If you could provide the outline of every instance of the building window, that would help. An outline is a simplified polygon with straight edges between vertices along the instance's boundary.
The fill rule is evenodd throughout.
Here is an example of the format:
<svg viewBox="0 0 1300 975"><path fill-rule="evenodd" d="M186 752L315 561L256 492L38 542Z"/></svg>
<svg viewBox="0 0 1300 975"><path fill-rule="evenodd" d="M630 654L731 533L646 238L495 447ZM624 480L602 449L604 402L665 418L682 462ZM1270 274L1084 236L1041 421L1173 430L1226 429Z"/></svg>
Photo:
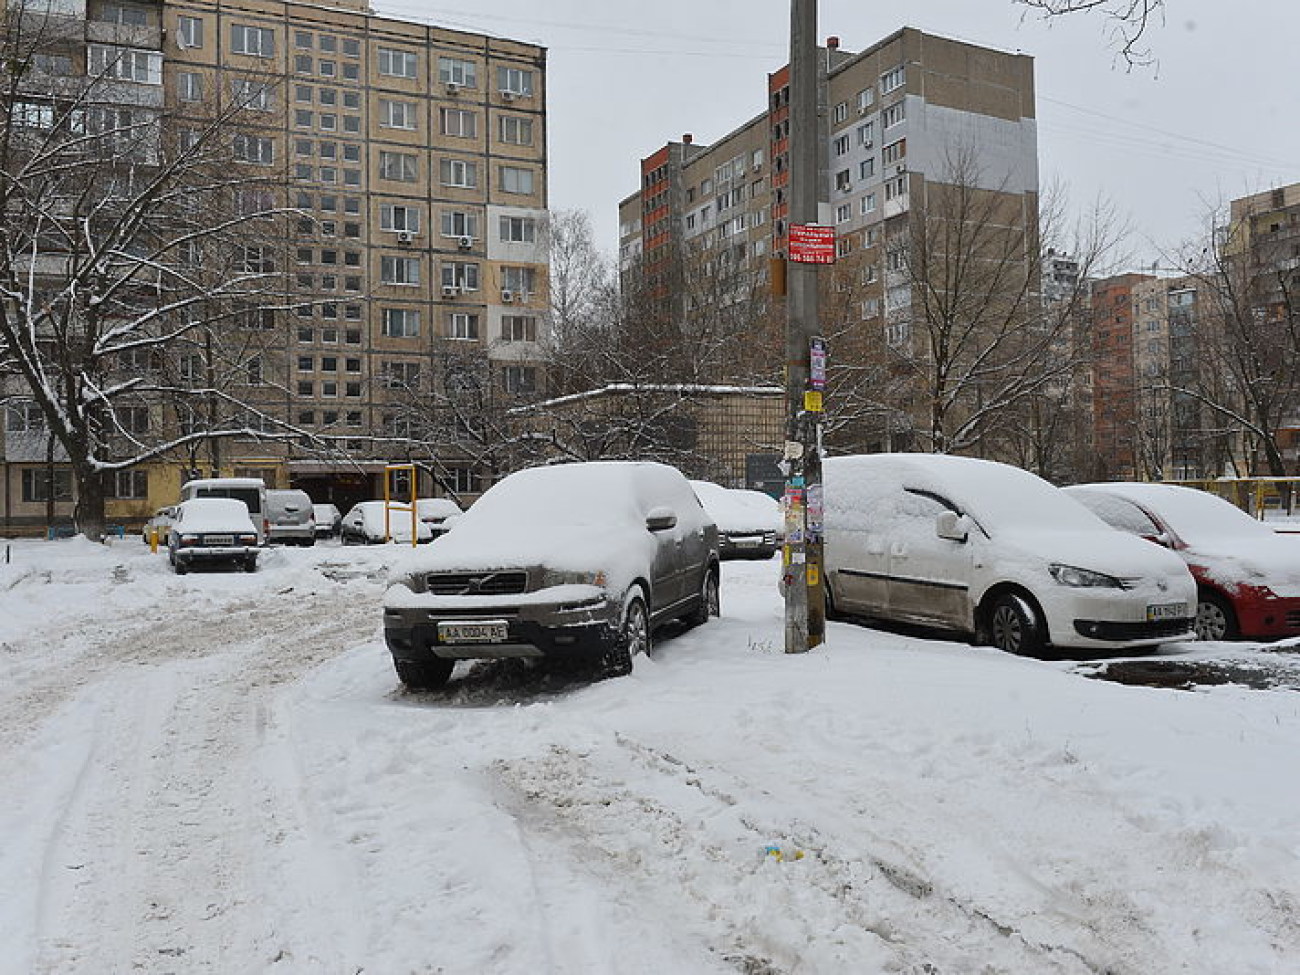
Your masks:
<svg viewBox="0 0 1300 975"><path fill-rule="evenodd" d="M418 65L417 56L414 52L385 48L378 48L378 69L380 74L388 76L414 79L417 75Z"/></svg>
<svg viewBox="0 0 1300 975"><path fill-rule="evenodd" d="M835 138L833 147L835 156L842 156L847 154L850 149L850 136L846 134Z"/></svg>
<svg viewBox="0 0 1300 975"><path fill-rule="evenodd" d="M186 102L196 102L201 100L203 96L203 80L200 74L193 72L177 72L177 96L179 100Z"/></svg>
<svg viewBox="0 0 1300 975"><path fill-rule="evenodd" d="M441 236L458 238L465 237L473 239L478 237L478 215L462 211L443 211L441 218Z"/></svg>
<svg viewBox="0 0 1300 975"><path fill-rule="evenodd" d="M508 242L534 243L536 238L536 221L532 218L502 216L500 220L500 240Z"/></svg>
<svg viewBox="0 0 1300 975"><path fill-rule="evenodd" d="M901 101L884 109L881 113L881 121L882 129L888 129L900 123L905 120L905 102Z"/></svg>
<svg viewBox="0 0 1300 975"><path fill-rule="evenodd" d="M526 117L503 115L500 119L500 142L507 144L529 146L533 145L533 135L532 120Z"/></svg>
<svg viewBox="0 0 1300 975"><path fill-rule="evenodd" d="M265 58L275 57L274 33L271 29L238 24L232 24L231 29L231 47L232 53Z"/></svg>
<svg viewBox="0 0 1300 975"><path fill-rule="evenodd" d="M884 185L885 191L885 199L887 202L892 200L906 197L908 193L907 179L906 175L902 175L886 181Z"/></svg>
<svg viewBox="0 0 1300 975"><path fill-rule="evenodd" d="M479 318L478 314L464 313L451 313L448 319L448 337L452 339L465 340L477 340Z"/></svg>
<svg viewBox="0 0 1300 975"><path fill-rule="evenodd" d="M380 151L379 156L379 172L380 178L396 181L407 182L415 182L417 178L417 157L413 154L384 151Z"/></svg>
<svg viewBox="0 0 1300 975"><path fill-rule="evenodd" d="M148 433L150 426L149 408L145 406L129 406L119 408L117 412L117 418L122 431L128 434L143 434Z"/></svg>
<svg viewBox="0 0 1300 975"><path fill-rule="evenodd" d="M453 262L444 262L441 267L441 284L444 290L451 289L462 292L479 290L479 265L475 263Z"/></svg>
<svg viewBox="0 0 1300 975"><path fill-rule="evenodd" d="M835 180L836 190L840 192L848 192L851 188L851 175L849 170L843 170L836 173Z"/></svg>
<svg viewBox="0 0 1300 975"><path fill-rule="evenodd" d="M69 502L73 500L71 471L66 469L51 470L44 468L22 470L22 501L26 503L41 503L50 501L61 502Z"/></svg>
<svg viewBox="0 0 1300 975"><path fill-rule="evenodd" d="M269 82L260 82L244 79L236 79L231 82L232 96L236 104L251 110L268 112L273 110L274 87Z"/></svg>
<svg viewBox="0 0 1300 975"><path fill-rule="evenodd" d="M527 295L535 293L535 270L530 267L516 267L506 266L501 269L503 290L519 295Z"/></svg>
<svg viewBox="0 0 1300 975"><path fill-rule="evenodd" d="M842 123L848 118L848 102L840 102L835 105L833 111L833 117L834 123Z"/></svg>
<svg viewBox="0 0 1300 975"><path fill-rule="evenodd" d="M508 393L515 394L528 394L536 391L536 367L528 366L512 365L504 367L502 374L504 390Z"/></svg>
<svg viewBox="0 0 1300 975"><path fill-rule="evenodd" d="M536 342L536 320L535 316L507 315L502 317L501 332L501 340L508 343L521 342Z"/></svg>
<svg viewBox="0 0 1300 975"><path fill-rule="evenodd" d="M905 84L905 70L904 66L899 66L882 74L880 80L881 94L887 94L901 87Z"/></svg>
<svg viewBox="0 0 1300 975"><path fill-rule="evenodd" d="M869 148L874 145L874 121L868 121L858 126L856 132L858 145Z"/></svg>
<svg viewBox="0 0 1300 975"><path fill-rule="evenodd" d="M876 196L874 192L865 194L861 199L860 208L861 215L866 215L875 211L877 207Z"/></svg>
<svg viewBox="0 0 1300 975"><path fill-rule="evenodd" d="M177 40L178 46L183 49L195 49L202 48L204 41L203 22L200 18L182 15L178 17Z"/></svg>
<svg viewBox="0 0 1300 975"><path fill-rule="evenodd" d="M419 363L413 362L386 361L382 364L380 379L381 384L390 388L403 388L413 390L418 390L420 386L421 367Z"/></svg>
<svg viewBox="0 0 1300 975"><path fill-rule="evenodd" d="M836 207L835 219L837 224L841 224L850 221L852 214L852 207L848 204L842 204Z"/></svg>
<svg viewBox="0 0 1300 975"><path fill-rule="evenodd" d="M503 166L499 168L500 180L500 187L503 192L515 194L532 194L534 190L534 175L532 170L508 166Z"/></svg>
<svg viewBox="0 0 1300 975"><path fill-rule="evenodd" d="M148 497L148 471L128 470L115 472L112 487L112 497L119 499L144 499Z"/></svg>
<svg viewBox="0 0 1300 975"><path fill-rule="evenodd" d="M21 401L8 404L5 411L6 423L6 430L11 433L36 432L42 432L45 428L44 417L39 407L34 402L26 401Z"/></svg>
<svg viewBox="0 0 1300 975"><path fill-rule="evenodd" d="M476 137L476 114L469 110L449 108L440 108L441 133L448 136L470 138Z"/></svg>
<svg viewBox="0 0 1300 975"><path fill-rule="evenodd" d="M233 145L235 158L241 161L265 165L270 165L274 163L274 140L269 137L255 136L244 133L238 133L234 136Z"/></svg>
<svg viewBox="0 0 1300 975"><path fill-rule="evenodd" d="M421 221L419 208L405 205L389 204L380 204L380 225L382 230L389 231L412 233L419 233Z"/></svg>
<svg viewBox="0 0 1300 975"><path fill-rule="evenodd" d="M873 88L867 88L858 92L857 101L858 111L860 115L869 110L874 103L875 97Z"/></svg>
<svg viewBox="0 0 1300 975"><path fill-rule="evenodd" d="M873 156L859 162L859 179L864 180L871 178L875 173L874 156Z"/></svg>
<svg viewBox="0 0 1300 975"><path fill-rule="evenodd" d="M93 77L158 85L162 84L162 56L159 52L90 44L87 49L88 74Z"/></svg>
<svg viewBox="0 0 1300 975"><path fill-rule="evenodd" d="M380 123L381 127L409 130L415 130L417 126L416 121L416 106L414 102L392 100L380 98L379 102L380 110Z"/></svg>
<svg viewBox="0 0 1300 975"><path fill-rule="evenodd" d="M388 285L419 286L420 281L420 258L389 255L382 255L381 260L381 283Z"/></svg>
<svg viewBox="0 0 1300 975"><path fill-rule="evenodd" d="M463 87L472 88L477 87L476 70L476 64L471 61L448 57L440 57L438 61L439 71L439 81L444 84L452 84Z"/></svg>
<svg viewBox="0 0 1300 975"><path fill-rule="evenodd" d="M498 68L497 75L499 91L517 96L531 96L533 92L533 71L503 66Z"/></svg>
<svg viewBox="0 0 1300 975"><path fill-rule="evenodd" d="M414 337L419 335L419 312L413 309L385 308L382 313L382 322L383 334L388 337Z"/></svg>
<svg viewBox="0 0 1300 975"><path fill-rule="evenodd" d="M886 167L899 164L904 161L906 153L906 139L902 139L885 146L882 151L882 165Z"/></svg>
<svg viewBox="0 0 1300 975"><path fill-rule="evenodd" d="M475 164L463 160L451 158L441 158L440 163L440 178L443 185L464 188L477 188L477 168Z"/></svg>

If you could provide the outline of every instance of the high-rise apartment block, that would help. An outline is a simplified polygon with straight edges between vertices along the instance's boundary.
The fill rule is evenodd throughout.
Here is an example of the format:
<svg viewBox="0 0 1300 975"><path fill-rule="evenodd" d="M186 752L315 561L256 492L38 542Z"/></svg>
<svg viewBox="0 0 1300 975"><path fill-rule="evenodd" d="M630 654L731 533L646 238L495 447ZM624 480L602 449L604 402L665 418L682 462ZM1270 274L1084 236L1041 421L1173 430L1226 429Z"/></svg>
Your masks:
<svg viewBox="0 0 1300 975"><path fill-rule="evenodd" d="M251 405L302 432L293 442L270 438L224 446L218 473L258 473L274 484L306 487L317 499L345 502L382 493L383 463L410 458L404 438L424 440L417 456L439 455L444 486L472 494L482 482L472 456L420 429L419 406L452 371L447 362L475 362L474 394L508 404L541 390L540 345L547 294L546 51L536 45L375 15L363 0L320 3L277 0L53 0L33 6L78 27L56 70L74 79L112 74L123 113L160 114L163 144L186 139L220 108L236 100L246 107L230 140L230 155L241 164L263 167L281 183L276 204L295 210L288 238L263 256L267 266L286 272L290 297L264 315L271 353L262 360L255 388L241 393ZM121 500L116 517L128 521L175 497L185 458L167 458L149 468L142 497ZM22 459L6 453L8 520L45 517L45 505L23 495ZM10 430L20 434L30 415L10 409Z"/></svg>

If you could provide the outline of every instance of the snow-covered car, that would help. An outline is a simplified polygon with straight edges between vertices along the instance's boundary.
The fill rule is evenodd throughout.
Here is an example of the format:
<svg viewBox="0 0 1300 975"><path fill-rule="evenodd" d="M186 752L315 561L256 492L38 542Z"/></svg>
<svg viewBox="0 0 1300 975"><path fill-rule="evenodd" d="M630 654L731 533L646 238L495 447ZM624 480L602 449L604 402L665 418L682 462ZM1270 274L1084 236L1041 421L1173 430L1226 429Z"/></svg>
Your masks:
<svg viewBox="0 0 1300 975"><path fill-rule="evenodd" d="M410 545L412 538L412 512L408 505L389 502L387 524L385 518L385 502L381 500L361 501L352 507L340 523L339 533L342 544L376 544L390 541ZM417 517L414 521L416 544L430 542L433 536L432 529Z"/></svg>
<svg viewBox="0 0 1300 975"><path fill-rule="evenodd" d="M608 676L629 673L634 655L650 649L653 628L674 618L699 625L718 613L719 567L717 533L681 472L659 463L609 461L540 467L514 473L493 486L458 520L455 529L412 559L410 569L384 598L385 636L400 680L409 687L424 688L444 685L458 659L522 657L548 657L590 662Z"/></svg>
<svg viewBox="0 0 1300 975"><path fill-rule="evenodd" d="M721 559L756 558L771 558L777 550L783 527L783 518L779 502L767 494L755 490L728 488L709 481L691 480L691 485L707 514L711 517L718 529Z"/></svg>
<svg viewBox="0 0 1300 975"><path fill-rule="evenodd" d="M258 534L246 504L239 499L211 497L183 501L175 508L175 517L168 534L169 559L177 574L181 576L196 566L239 565L249 572L256 571L259 548Z"/></svg>
<svg viewBox="0 0 1300 975"><path fill-rule="evenodd" d="M147 546L151 541L151 537L155 532L160 543L165 545L170 527L174 521L176 505L160 507L145 525L142 532L144 542Z"/></svg>
<svg viewBox="0 0 1300 975"><path fill-rule="evenodd" d="M970 635L1010 653L1037 654L1049 646L1086 650L1139 648L1194 637L1196 585L1184 562L1172 553L1117 532L1055 486L1019 468L980 459L928 454L882 454L828 458L824 464L825 510L825 571L832 611L944 628Z"/></svg>
<svg viewBox="0 0 1300 975"><path fill-rule="evenodd" d="M454 501L448 498L427 498L415 500L418 517L430 527L433 537L436 538L449 530L448 519L457 520L464 510Z"/></svg>
<svg viewBox="0 0 1300 975"><path fill-rule="evenodd" d="M267 542L313 546L316 540L316 526L313 505L309 495L304 491L296 489L271 489L266 492L266 514L268 529Z"/></svg>
<svg viewBox="0 0 1300 975"><path fill-rule="evenodd" d="M1239 638L1273 639L1300 635L1300 541L1278 535L1268 524L1253 519L1230 502L1198 489L1172 485L1144 483L1098 483L1069 487L1064 490L1112 526L1168 548L1184 560L1194 576L1198 589L1196 629L1202 640L1218 640Z"/></svg>
<svg viewBox="0 0 1300 975"><path fill-rule="evenodd" d="M318 503L313 505L313 514L315 522L315 530L317 538L332 537L338 533L342 518L342 514L337 506L332 503Z"/></svg>

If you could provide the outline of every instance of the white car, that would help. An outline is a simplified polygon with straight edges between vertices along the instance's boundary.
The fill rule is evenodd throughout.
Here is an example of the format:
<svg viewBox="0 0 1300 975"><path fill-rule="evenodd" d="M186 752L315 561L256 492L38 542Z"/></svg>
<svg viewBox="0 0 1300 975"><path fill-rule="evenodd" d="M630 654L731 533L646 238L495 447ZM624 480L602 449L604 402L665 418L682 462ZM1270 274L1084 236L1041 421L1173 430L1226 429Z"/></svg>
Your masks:
<svg viewBox="0 0 1300 975"><path fill-rule="evenodd" d="M246 504L237 498L201 497L184 501L176 506L174 520L169 529L168 540L169 559L177 575L183 575L195 566L236 565L251 573L256 570L259 547L258 535Z"/></svg>
<svg viewBox="0 0 1300 975"><path fill-rule="evenodd" d="M397 503L389 503L387 524L385 520L385 502L380 500L358 502L342 519L339 532L342 544L373 544L391 541L410 545L412 538L412 514L410 506ZM416 543L430 542L433 537L432 529L417 517L414 522Z"/></svg>
<svg viewBox="0 0 1300 975"><path fill-rule="evenodd" d="M772 557L776 552L783 529L783 518L779 501L759 491L724 487L709 481L692 480L690 484L704 508L718 528L720 555L723 560L745 558L759 559Z"/></svg>
<svg viewBox="0 0 1300 975"><path fill-rule="evenodd" d="M464 513L462 508L454 501L448 498L428 498L416 500L417 516L430 527L434 538L446 533L450 528L449 518L453 522Z"/></svg>
<svg viewBox="0 0 1300 975"><path fill-rule="evenodd" d="M977 459L930 454L882 454L831 458L825 462L825 566L830 608L838 612L927 625L971 634L1009 653L1037 654L1049 646L1076 649L1129 649L1194 638L1197 586L1183 561L1172 553L1112 529L1076 501L1037 476L1011 466Z"/></svg>

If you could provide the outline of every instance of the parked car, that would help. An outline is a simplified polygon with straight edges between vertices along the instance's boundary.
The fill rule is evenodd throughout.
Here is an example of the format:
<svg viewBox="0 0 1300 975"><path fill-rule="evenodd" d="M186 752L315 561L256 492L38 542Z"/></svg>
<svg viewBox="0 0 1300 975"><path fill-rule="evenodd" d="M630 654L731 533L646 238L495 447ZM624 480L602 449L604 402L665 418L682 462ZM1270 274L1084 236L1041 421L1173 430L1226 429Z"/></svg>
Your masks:
<svg viewBox="0 0 1300 975"><path fill-rule="evenodd" d="M165 546L169 529L175 518L176 505L159 508L146 524L142 532L143 540L146 545L150 544L152 535L156 532L159 542Z"/></svg>
<svg viewBox="0 0 1300 975"><path fill-rule="evenodd" d="M443 534L451 527L447 519L456 520L464 513L460 506L453 500L446 498L432 498L428 499L417 499L416 504L418 517L429 526L434 539Z"/></svg>
<svg viewBox="0 0 1300 975"><path fill-rule="evenodd" d="M338 534L340 524L342 520L342 514L336 505L332 503L319 503L313 505L313 513L315 521L317 538L326 537L332 537Z"/></svg>
<svg viewBox="0 0 1300 975"><path fill-rule="evenodd" d="M972 635L1009 653L1038 654L1046 648L1128 649L1193 638L1196 585L1183 562L1171 553L1119 534L1066 494L1034 475L1012 466L970 458L922 454L882 454L831 458L825 462L825 569L831 610L938 627Z"/></svg>
<svg viewBox="0 0 1300 975"><path fill-rule="evenodd" d="M692 480L690 484L705 510L718 528L720 555L722 559L761 559L773 557L778 547L784 523L780 503L769 495L754 490L729 488L708 481Z"/></svg>
<svg viewBox="0 0 1300 975"><path fill-rule="evenodd" d="M379 500L358 502L343 518L340 524L340 538L342 544L374 544L392 541L410 545L412 538L412 517L410 507L390 502L387 527L385 523L385 501ZM417 518L415 522L416 543L424 543L432 540L433 534L429 526Z"/></svg>
<svg viewBox="0 0 1300 975"><path fill-rule="evenodd" d="M305 491L294 489L273 489L266 492L266 516L269 542L314 546L316 539L316 527L314 511L310 497Z"/></svg>
<svg viewBox="0 0 1300 975"><path fill-rule="evenodd" d="M550 466L516 472L491 487L437 544L413 557L412 568L384 597L385 636L400 680L412 688L444 685L458 659L521 657L563 658L594 663L608 676L631 672L633 655L650 649L653 628L674 618L698 625L718 613L719 562L716 530L680 472L663 464L609 461Z"/></svg>
<svg viewBox="0 0 1300 975"><path fill-rule="evenodd" d="M218 478L196 479L182 484L181 501L197 498L233 498L244 502L257 531L259 544L265 544L268 534L266 487L262 478L231 478Z"/></svg>
<svg viewBox="0 0 1300 975"><path fill-rule="evenodd" d="M195 498L180 503L176 508L175 518L169 530L168 539L169 560L179 576L198 565L211 566L225 564L239 565L249 572L256 570L259 547L257 532L247 507L242 501L232 498Z"/></svg>
<svg viewBox="0 0 1300 975"><path fill-rule="evenodd" d="M1300 541L1278 535L1269 524L1255 520L1230 502L1198 489L1162 484L1108 483L1079 485L1065 490L1113 527L1164 546L1187 562L1198 587L1196 629L1202 639L1219 640L1239 638L1272 639L1300 635Z"/></svg>

